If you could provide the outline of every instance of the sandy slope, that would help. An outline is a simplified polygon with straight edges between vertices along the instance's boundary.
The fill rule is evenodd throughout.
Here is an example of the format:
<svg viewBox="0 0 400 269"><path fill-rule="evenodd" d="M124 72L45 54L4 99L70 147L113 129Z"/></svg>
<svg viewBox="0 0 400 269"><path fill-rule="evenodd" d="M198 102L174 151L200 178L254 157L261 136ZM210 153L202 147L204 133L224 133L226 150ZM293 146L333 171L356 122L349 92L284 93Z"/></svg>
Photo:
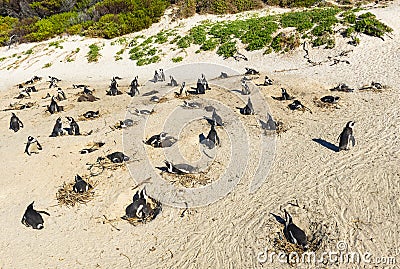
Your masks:
<svg viewBox="0 0 400 269"><path fill-rule="evenodd" d="M182 217L182 209L165 205L162 213L153 222L135 227L122 221L112 222L119 230L104 222L104 215L110 219L118 219L131 199L134 186L145 178L137 174L132 178L128 170L106 171L97 177L96 198L89 203L72 208L58 207L55 195L61 183L72 181L75 174L87 174L86 163L92 163L99 157L124 148L121 131L111 131L109 126L124 118L127 107L151 108L147 97L132 98L126 95L111 97L105 95L111 76L118 75L124 78L119 84L124 92L134 75L139 75L143 92L155 89L162 91L171 90L164 85L146 82L157 68L181 70L168 59L156 65L138 68L128 59L116 62L113 57L118 49L106 40L99 63L87 64L85 57L87 46L95 41L72 37L63 43L64 49L40 50L23 61L16 70L4 68L12 62L1 62L1 92L0 107L5 108L18 93L15 85L35 75L54 75L64 80L59 84L67 92L68 100L61 103L67 110L57 115L45 114L45 106L50 100L41 98L55 89L48 90L45 82L38 84L39 92L33 95L33 100L38 102L38 107L16 112L26 126L16 134L7 129L11 112L0 112L2 133L0 147L0 157L3 161L0 192L2 236L0 242L0 267L5 268L193 268L273 268L270 264L257 263L257 254L266 248L272 249L271 238L277 238L282 228L269 213L281 215L283 207L291 212L297 224L311 234L316 223L322 224L324 233L324 250L335 249L338 240L345 241L352 251L371 252L373 257L394 256L398 259L399 239L399 157L400 143L399 139L400 29L400 4L398 0L387 8L370 10L394 29L393 39L383 40L362 36L359 47L352 47L341 40L335 50L311 49L310 56L313 61L322 61L343 51L352 50L346 58L351 64L340 63L331 67L329 62L316 66L309 66L303 57L304 51L300 49L290 54L262 56L258 53L248 53L250 62L237 62L231 59L225 61L211 53L195 54L190 52L184 63L203 62L220 64L212 68L198 66L197 71L190 67L187 73L170 72L180 81L186 80L193 84L202 71L209 78L214 78L229 67L242 73L247 65L261 70L262 76L254 82L261 83L265 74L274 79L275 85L252 90L257 116L250 118L240 116L234 106L243 106L246 97L228 91L222 87L215 87L206 97L221 104L221 114L230 113L225 131L220 130L222 145L216 159L223 161L220 166L214 163L211 171L220 172L236 157L229 154L233 133L228 130L237 123L242 124L248 139L256 144L247 147L249 163L238 163L244 170L239 184L224 198L207 206L189 209ZM259 159L261 154L259 144L264 135L255 127L259 118L265 119L266 109L287 126L289 130L278 137L272 168L262 167L260 171L268 175L259 190L250 195L249 188L257 166L250 161ZM83 132L93 130L92 136L48 138L57 116L72 116L76 118L84 112L97 109L101 110L102 118L92 121L79 121ZM329 94L328 89L342 82L356 88L376 80L390 87L381 93L371 92L337 93L342 98L339 109L320 109L313 104L313 98ZM151 125L142 128L146 118L131 116L140 124L129 129L141 139L158 132L172 109L181 103L169 93L167 102L156 106ZM180 133L178 127L172 129L181 141L176 146L188 160L193 161L199 158L197 135L208 130L206 121L191 124ZM345 123L355 119L357 146L350 151L337 153L312 140L321 139L334 144ZM26 228L19 222L26 207L33 199L37 209L49 211L51 217L44 216L46 229L38 231ZM279 95L282 86L311 108L313 113L288 111L286 102L275 101L270 97ZM92 103L77 103L73 83L88 83L102 100ZM162 154L153 150L141 151L133 156L133 150L142 150L142 143L131 143L127 154L142 161L147 155L155 166L161 166ZM23 153L27 135L36 135L44 148L40 154L29 157ZM82 155L78 153L87 143L101 140L107 143L102 149L91 154ZM83 48L73 63L59 62L68 52L79 46ZM32 46L24 44L10 50L1 47L2 56L25 51ZM158 29L167 27L168 21L164 21L144 32L155 34ZM149 192L159 195L155 184L149 183ZM53 62L50 68L42 69L43 64ZM240 88L239 77L233 82ZM140 164L133 162L139 173ZM202 19L195 17L189 24ZM222 104L231 108L223 111ZM298 201L299 207L290 205Z"/></svg>

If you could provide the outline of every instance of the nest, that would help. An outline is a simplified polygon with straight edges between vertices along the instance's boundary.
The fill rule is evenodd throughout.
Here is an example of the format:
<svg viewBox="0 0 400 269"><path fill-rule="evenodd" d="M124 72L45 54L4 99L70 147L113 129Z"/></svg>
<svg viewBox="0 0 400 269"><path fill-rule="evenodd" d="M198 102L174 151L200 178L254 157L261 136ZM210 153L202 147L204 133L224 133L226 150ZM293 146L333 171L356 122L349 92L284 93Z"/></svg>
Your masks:
<svg viewBox="0 0 400 269"><path fill-rule="evenodd" d="M120 168L125 168L126 170L125 162L121 163L114 163L110 160L107 158L103 157L99 157L96 161L95 163L91 164L92 163L87 163L88 169L90 171L90 175L93 176L97 176L104 172L103 171L107 169L110 170L116 170Z"/></svg>
<svg viewBox="0 0 400 269"><path fill-rule="evenodd" d="M165 179L171 182L184 187L187 188L196 188L198 187L207 185L211 180L210 178L203 173L189 174L178 175L176 174L163 173Z"/></svg>
<svg viewBox="0 0 400 269"><path fill-rule="evenodd" d="M88 179L84 180L93 187L86 192L82 193L77 193L73 191L73 187L75 183L66 183L64 182L63 184L58 190L56 197L58 201L58 205L62 206L65 205L68 207L72 207L76 205L77 204L85 204L92 200L93 199L95 194L94 189L97 183L94 183Z"/></svg>
<svg viewBox="0 0 400 269"><path fill-rule="evenodd" d="M11 110L21 110L33 107L34 106L38 106L36 102L27 102L26 104L16 103L10 104L8 108L4 109L4 111Z"/></svg>
<svg viewBox="0 0 400 269"><path fill-rule="evenodd" d="M121 218L125 220L129 223L134 226L136 226L140 224L145 224L155 219L160 212L162 211L162 207L161 202L158 201L150 197L148 197L148 204L152 210L150 214L146 217L144 218L129 218L123 217Z"/></svg>

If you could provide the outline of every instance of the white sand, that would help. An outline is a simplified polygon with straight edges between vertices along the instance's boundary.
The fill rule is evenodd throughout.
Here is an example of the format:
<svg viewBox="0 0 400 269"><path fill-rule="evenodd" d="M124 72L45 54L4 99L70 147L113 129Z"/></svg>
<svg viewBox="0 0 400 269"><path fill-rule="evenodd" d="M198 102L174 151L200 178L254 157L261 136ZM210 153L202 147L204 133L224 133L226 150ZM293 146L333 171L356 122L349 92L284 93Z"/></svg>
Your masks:
<svg viewBox="0 0 400 269"><path fill-rule="evenodd" d="M182 209L164 205L162 213L153 222L135 227L123 221L112 222L118 231L105 221L103 215L112 220L121 217L134 192L132 188L145 178L132 178L127 169L108 171L97 177L96 197L86 205L80 205L73 208L59 207L55 198L58 187L64 182L71 182L76 174L87 174L86 163L93 163L98 157L122 149L122 131L112 131L108 126L125 117L126 107L150 108L146 97L131 98L127 95L112 97L104 95L111 77L117 75L124 79L118 83L124 92L133 77L139 75L140 83L144 85L158 67L167 70L182 64L172 64L171 59L175 54L168 55L162 62L144 67L136 67L125 52L123 61L115 61L114 56L121 46L111 46L110 41L69 37L62 43L63 49L47 49L48 42L37 44L23 44L9 50L0 47L1 57L23 52L36 45L33 54L21 58L18 68L6 70L17 58L0 61L0 107L5 109L19 92L15 85L29 79L34 75L60 77L60 86L67 92L68 100L60 103L66 106L66 111L52 116L44 112L49 100L41 100L49 92L54 95L45 82L38 83L39 93L33 93L31 101L38 101L39 107L15 112L26 126L17 133L7 130L11 111L0 112L2 130L0 152L2 162L0 190L2 238L0 242L0 268L150 268L272 268L280 265L258 264L256 255L266 248L272 248L271 238L277 238L282 228L269 213L281 215L283 207L291 212L296 223L310 234L314 222L325 225L324 250L334 249L338 240L346 241L350 250L373 253L373 257L395 256L398 260L400 203L399 194L399 142L400 26L400 2L396 1L386 8L370 10L381 20L393 28L392 38L380 39L362 36L360 46L352 47L340 38L334 50L310 49L310 58L315 61L323 61L344 51L353 50L345 57L351 64L340 63L332 66L328 63L311 67L303 57L304 52L301 48L289 54L263 56L260 52L246 53L250 61L223 60L213 52L197 54L190 48L183 64L202 62L223 65L243 73L244 67L251 66L261 71L261 77L254 82L261 83L265 74L274 79L275 85L260 90L267 103L274 118L281 120L290 128L277 139L273 165L260 189L250 196L249 189L257 165L247 164L243 177L235 189L222 199L207 206L190 209L181 218ZM100 109L101 119L79 122L82 132L93 130L92 136L49 138L56 117L73 116L76 120L83 112ZM357 88L376 80L390 87L381 93L371 92L337 93L341 98L340 109L328 110L316 107L312 100L332 93L328 89L342 83ZM206 94L208 98L225 102L247 130L250 141L260 142L261 133L257 132L256 119L265 117L264 113L250 119L239 115L234 106L244 106L245 96L227 93L220 89ZM351 151L337 153L313 141L318 138L334 143L348 120L356 120L355 135L358 144ZM200 131L208 133L207 123L203 122L188 126L180 135L181 141L176 145L191 161L199 158L197 136ZM39 232L25 227L20 222L26 206L33 201L37 210L47 210L52 216L44 216L45 228ZM287 102L277 102L270 97L279 95L282 86L313 110L313 114L287 110ZM93 103L77 103L73 84L89 84L101 100ZM36 136L43 146L43 151L33 157L23 154L28 135ZM85 57L89 45L95 42L104 43L99 63L88 63ZM229 152L228 135L221 130L221 167L213 163L214 175L228 165L225 152ZM168 102L157 107L152 119L161 123L167 114L167 107L180 104L170 93ZM100 150L88 155L78 154L87 143L101 140L107 144ZM154 34L161 29L176 26L164 18L161 22L142 33ZM155 166L163 165L161 153L146 149ZM145 130L135 130L145 138L162 130L148 125ZM249 160L259 160L260 152L257 144L249 149ZM64 62L65 56L78 47L82 48L73 62ZM187 27L210 16L197 16L181 22ZM161 84L148 83L140 90L162 89ZM210 78L218 76L218 67L205 74ZM198 77L197 70L190 69L190 77ZM51 68L42 69L43 65L52 62ZM235 124L234 120L228 118L228 124ZM195 148L195 153L191 154L190 146ZM145 118L136 117L142 124ZM291 206L297 201L300 207ZM254 106L261 113L261 106ZM268 169L260 170L267 175Z"/></svg>

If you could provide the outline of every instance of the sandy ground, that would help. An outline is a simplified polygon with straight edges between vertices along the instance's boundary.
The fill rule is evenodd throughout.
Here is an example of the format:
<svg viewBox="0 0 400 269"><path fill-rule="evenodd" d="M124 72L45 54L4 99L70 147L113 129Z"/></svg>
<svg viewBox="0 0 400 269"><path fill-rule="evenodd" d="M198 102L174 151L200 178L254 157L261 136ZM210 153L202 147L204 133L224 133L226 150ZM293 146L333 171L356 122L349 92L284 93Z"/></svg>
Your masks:
<svg viewBox="0 0 400 269"><path fill-rule="evenodd" d="M262 263L256 259L262 250L277 250L276 241L282 234L282 227L270 213L282 216L284 208L293 215L295 223L306 231L310 239L315 236L323 242L318 252L336 250L338 241L346 242L348 251L370 252L373 258L394 257L400 262L399 251L398 220L400 216L399 154L400 146L399 134L400 34L400 2L396 1L386 8L370 10L381 20L393 28L392 38L380 39L362 36L360 46L354 47L339 39L335 50L310 49L310 58L322 65L312 66L307 63L302 48L288 54L263 56L260 52L248 53L249 62L222 59L212 53L196 54L189 50L183 64L172 64L169 55L160 63L140 68L127 58L116 62L114 56L119 47L110 45L110 41L70 37L62 43L63 49L46 50L47 44L23 44L9 50L1 48L1 57L25 51L35 45L37 51L16 64L9 60L0 63L0 109L7 108L19 91L15 85L29 79L34 75L58 77L63 80L59 84L67 94L68 100L60 102L66 110L53 116L45 112L50 99L42 99L47 93L56 94L45 81L36 84L39 91L21 102L36 101L38 106L15 112L26 126L17 133L7 130L11 111L0 111L2 130L0 148L1 167L0 218L3 233L0 242L0 268L289 268L286 263ZM192 97L188 100L214 105L227 124L217 129L222 143L211 158L203 160L202 147L198 141L198 134L209 132L208 123L201 117L212 115L203 109L188 112L180 107L184 100L174 98L174 88L148 81L158 67L193 87L201 73L205 73L212 87L203 98ZM72 182L76 174L89 175L86 163L94 163L98 157L123 150L132 160L127 167L106 171L92 179L97 182L94 199L85 205L69 208L57 206L56 193L63 182ZM207 183L195 194L176 183L165 186L171 177L156 181L161 171L153 167L161 166L165 157L180 162L207 164ZM134 186L148 178L153 178L144 183L149 194L164 201L162 214L146 225L133 226L119 219L132 198ZM82 132L94 131L90 136L49 137L56 119L61 116L65 125L65 116L78 117L88 110L100 110L101 117L91 121L78 121ZM246 117L239 114L236 107L243 107L248 98L230 90L240 89L240 76L233 76L226 80L216 79L223 70L231 75L242 74L249 65L262 73L250 83L256 115ZM338 109L324 109L316 106L312 100L332 93L328 90L342 82L356 89L376 80L389 87L380 92L362 91L335 94L341 97ZM337 138L348 120L355 120L356 146L349 151L336 152L314 141L318 139L337 145ZM45 229L38 231L24 227L20 222L25 209L33 200L38 210L46 210L51 216L45 216ZM162 151L144 147L142 140L165 129L179 140L170 150ZM155 105L151 104L148 97L130 97L125 93L131 80L139 75L141 94L155 89L168 101ZM258 119L265 119L267 110L288 129L277 137L266 136L258 127ZM301 101L313 112L290 111L287 107L290 101L278 102L270 96L279 96L281 86ZM81 90L72 88L72 84L88 84L100 100L92 103L78 103L76 94ZM105 43L99 63L88 64L84 56L92 42ZM39 154L31 156L23 154L28 135L36 136L44 148ZM123 77L118 86L125 94L114 97L105 95L111 76ZM100 150L86 155L79 154L79 150L95 140L107 143ZM126 117L133 119L136 125L124 131L110 129L114 124ZM332 265L297 265L312 268L356 268L355 264L336 263ZM351 64L325 62L329 57L351 50L345 58ZM131 115L133 108L150 109L154 107L155 113L147 117ZM197 206L184 211L184 203L172 195L179 192ZM167 18L143 33L150 34L169 27ZM79 46L82 50L73 62L64 62L65 55ZM254 85L262 82L265 74L274 80L274 85L266 87ZM362 263L359 268L384 268L374 260L370 263ZM189 26L210 16L198 16L182 23ZM249 188L254 185L261 186L250 194ZM50 68L41 69L48 61L53 63ZM255 175L261 175L262 180L254 183ZM11 65L19 67L7 69Z"/></svg>

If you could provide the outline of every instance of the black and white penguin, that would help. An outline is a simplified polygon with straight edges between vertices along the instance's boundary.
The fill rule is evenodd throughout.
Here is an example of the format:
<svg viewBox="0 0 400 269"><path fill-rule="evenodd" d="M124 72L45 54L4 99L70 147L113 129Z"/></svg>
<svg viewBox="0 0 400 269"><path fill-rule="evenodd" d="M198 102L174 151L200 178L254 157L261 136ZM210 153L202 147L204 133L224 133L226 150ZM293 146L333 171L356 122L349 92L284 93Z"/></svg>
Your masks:
<svg viewBox="0 0 400 269"><path fill-rule="evenodd" d="M349 150L350 148L350 142L352 142L352 146L355 146L355 139L353 135L353 130L355 123L354 121L349 121L346 125L339 137L339 150Z"/></svg>
<svg viewBox="0 0 400 269"><path fill-rule="evenodd" d="M150 137L150 138L143 142L146 143L144 144L151 145L153 147L157 148L162 147L162 141L166 138L167 134L166 132L161 132L160 134L154 135Z"/></svg>
<svg viewBox="0 0 400 269"><path fill-rule="evenodd" d="M206 138L208 141L213 142L209 145L209 148L214 148L212 147L216 146L220 145L220 140L218 135L215 129L215 128L214 124L212 124L209 132Z"/></svg>
<svg viewBox="0 0 400 269"><path fill-rule="evenodd" d="M139 95L140 94L139 89L138 76L136 76L132 81L130 85L130 92L128 94L132 97L136 95Z"/></svg>
<svg viewBox="0 0 400 269"><path fill-rule="evenodd" d="M264 86L268 86L273 85L273 81L267 76L265 76L264 83L263 84Z"/></svg>
<svg viewBox="0 0 400 269"><path fill-rule="evenodd" d="M159 78L159 75L157 70L156 69L153 77L153 81L154 83L158 82Z"/></svg>
<svg viewBox="0 0 400 269"><path fill-rule="evenodd" d="M50 137L54 137L61 136L64 134L64 131L62 127L62 121L60 116L56 121L55 126L54 124L53 130L50 136Z"/></svg>
<svg viewBox="0 0 400 269"><path fill-rule="evenodd" d="M187 164L175 164L175 166L172 162L166 161L163 162L165 163L167 170L167 172L175 174L179 174L179 175L195 173L197 170L197 168Z"/></svg>
<svg viewBox="0 0 400 269"><path fill-rule="evenodd" d="M221 72L220 76L219 77L219 78L224 79L228 78L228 74L224 72Z"/></svg>
<svg viewBox="0 0 400 269"><path fill-rule="evenodd" d="M352 92L355 90L351 88L347 85L343 83L340 83L339 85L329 90L334 91L350 92Z"/></svg>
<svg viewBox="0 0 400 269"><path fill-rule="evenodd" d="M113 77L111 81L111 83L109 87L109 90L107 91L107 95L114 96L122 94L123 93L119 91L117 87L118 87L118 84L116 80L116 77Z"/></svg>
<svg viewBox="0 0 400 269"><path fill-rule="evenodd" d="M77 193L82 193L86 192L90 189L92 188L91 184L90 184L83 180L81 176L77 175L75 177L75 183L73 187L73 191Z"/></svg>
<svg viewBox="0 0 400 269"><path fill-rule="evenodd" d="M95 118L99 117L99 111L88 111L84 113L83 116L84 117L88 119L91 118Z"/></svg>
<svg viewBox="0 0 400 269"><path fill-rule="evenodd" d="M41 213L45 214L49 216L50 216L50 214L44 211L36 211L33 207L34 202L32 202L27 208L25 212L21 221L21 223L25 225L27 227L31 227L34 229L42 229L44 228L43 223L44 225L44 221L41 215Z"/></svg>
<svg viewBox="0 0 400 269"><path fill-rule="evenodd" d="M173 76L170 76L170 83L167 85L174 87L178 86L178 84L176 80L175 80Z"/></svg>
<svg viewBox="0 0 400 269"><path fill-rule="evenodd" d="M283 232L287 240L291 243L296 244L304 248L305 249L307 249L307 237L304 231L302 230L292 222L292 218L290 214L285 210L285 221L284 228Z"/></svg>
<svg viewBox="0 0 400 269"><path fill-rule="evenodd" d="M159 69L160 73L159 71L159 75L160 81L165 81L165 77L164 70L163 69Z"/></svg>
<svg viewBox="0 0 400 269"><path fill-rule="evenodd" d="M183 101L183 103L182 107L184 108L193 109L197 109L201 108L202 105L201 104L197 102L193 102Z"/></svg>
<svg viewBox="0 0 400 269"><path fill-rule="evenodd" d="M14 114L16 113L12 113L12 115L10 121L10 125L9 129L13 130L15 132L19 131L19 129L24 127L22 121Z"/></svg>
<svg viewBox="0 0 400 269"><path fill-rule="evenodd" d="M250 93L250 89L248 85L247 84L246 80L243 80L241 81L242 85L242 95L250 95L251 91Z"/></svg>
<svg viewBox="0 0 400 269"><path fill-rule="evenodd" d="M115 152L113 153L112 153L106 156L111 162L116 163L122 163L126 161L129 161L130 158L122 153L123 152Z"/></svg>
<svg viewBox="0 0 400 269"><path fill-rule="evenodd" d="M273 120L272 116L268 113L267 114L267 122L262 122L264 121L260 120L262 130L263 129L269 131L275 131L277 128L277 123Z"/></svg>
<svg viewBox="0 0 400 269"><path fill-rule="evenodd" d="M125 215L121 218L125 220L134 218L143 219L144 219L150 216L153 212L147 201L148 197L146 193L145 189L144 189L140 191L137 191L133 197L132 202L130 205L128 205L125 211Z"/></svg>
<svg viewBox="0 0 400 269"><path fill-rule="evenodd" d="M42 150L42 146L40 144L34 137L30 136L29 135L28 140L24 152L26 153L30 156L32 153L36 153L37 154L39 150Z"/></svg>
<svg viewBox="0 0 400 269"><path fill-rule="evenodd" d="M325 103L328 103L333 104L338 102L340 98L341 97L335 96L325 96L320 99L320 100Z"/></svg>
<svg viewBox="0 0 400 269"><path fill-rule="evenodd" d="M57 104L57 103L54 96L53 95L50 105L48 107L48 111L52 114L62 111L63 111L63 108Z"/></svg>
<svg viewBox="0 0 400 269"><path fill-rule="evenodd" d="M258 75L260 74L259 71L256 70L252 68L247 68L246 66L245 70L246 69L245 75Z"/></svg>
<svg viewBox="0 0 400 269"><path fill-rule="evenodd" d="M246 106L242 108L237 108L239 109L241 114L244 115L253 115L254 113L254 111L252 103L250 98L249 96Z"/></svg>
<svg viewBox="0 0 400 269"><path fill-rule="evenodd" d="M205 94L206 89L201 79L199 78L197 82L196 90L196 94Z"/></svg>
<svg viewBox="0 0 400 269"><path fill-rule="evenodd" d="M292 110L303 110L303 111L307 110L311 113L312 113L311 109L310 109L302 104L299 100L294 100L293 103L289 104L288 107Z"/></svg>
<svg viewBox="0 0 400 269"><path fill-rule="evenodd" d="M57 90L57 94L56 99L60 101L65 100L67 99L65 94L63 90L59 87Z"/></svg>
<svg viewBox="0 0 400 269"><path fill-rule="evenodd" d="M72 117L66 117L70 125L70 128L68 130L68 134L71 135L81 135L80 131L79 126L76 122Z"/></svg>
<svg viewBox="0 0 400 269"><path fill-rule="evenodd" d="M280 97L271 97L274 98L276 100L282 101L287 100L291 100L294 98L288 94L285 88L281 88L282 94Z"/></svg>
<svg viewBox="0 0 400 269"><path fill-rule="evenodd" d="M215 125L218 126L223 126L223 122L221 117L217 114L215 107L213 110L212 119Z"/></svg>
<svg viewBox="0 0 400 269"><path fill-rule="evenodd" d="M30 87L26 87L26 91L29 92L38 92L38 91L35 86L28 86Z"/></svg>

